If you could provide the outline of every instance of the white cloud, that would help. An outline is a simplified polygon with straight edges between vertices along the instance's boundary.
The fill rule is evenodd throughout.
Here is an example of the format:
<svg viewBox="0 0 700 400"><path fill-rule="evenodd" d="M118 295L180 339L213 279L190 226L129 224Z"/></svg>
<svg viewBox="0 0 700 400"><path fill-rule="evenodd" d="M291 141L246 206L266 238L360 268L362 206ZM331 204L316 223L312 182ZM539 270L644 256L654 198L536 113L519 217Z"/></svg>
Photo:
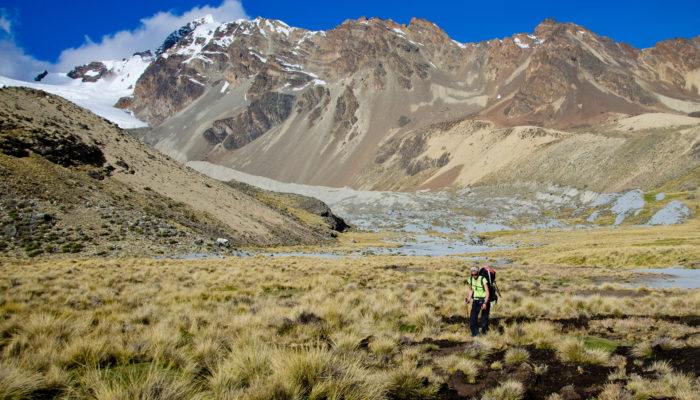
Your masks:
<svg viewBox="0 0 700 400"><path fill-rule="evenodd" d="M9 35L11 35L11 22L6 13L4 9L0 9L0 28L4 31Z"/></svg>
<svg viewBox="0 0 700 400"><path fill-rule="evenodd" d="M17 45L12 30L13 18L6 9L0 8L0 56L0 75L22 80L29 81L44 70L51 68L51 63L40 61L31 56L26 54L23 49Z"/></svg>
<svg viewBox="0 0 700 400"><path fill-rule="evenodd" d="M59 57L59 61L54 69L62 72L71 70L75 66L98 60L120 59L129 56L135 52L147 50L155 50L171 32L193 20L211 14L217 22L226 22L248 17L239 0L225 0L219 7L206 6L193 8L182 15L175 15L170 12L160 12L148 18L142 19L140 25L132 30L121 31L111 35L105 35L99 42L95 42L86 37L86 42L79 47L64 50Z"/></svg>
<svg viewBox="0 0 700 400"><path fill-rule="evenodd" d="M44 70L50 70L52 67L50 63L38 60L29 55L25 54L24 50L18 47L13 40L10 39L0 40L0 54L3 54L0 58L0 75L26 81L30 81Z"/></svg>
<svg viewBox="0 0 700 400"><path fill-rule="evenodd" d="M78 65L82 65L93 61L119 59L127 57L138 51L155 50L170 33L191 21L211 14L217 22L227 22L242 18L248 18L239 0L225 0L217 7L207 6L195 7L181 15L176 15L171 12L160 12L150 17L141 19L139 26L132 30L126 30L104 36L98 41L93 41L88 36L80 47L67 49L62 52L57 63L53 64L39 60L27 54L16 42L12 31L13 19L6 9L0 8L0 75L20 80L30 81L45 69L54 72L68 72Z"/></svg>

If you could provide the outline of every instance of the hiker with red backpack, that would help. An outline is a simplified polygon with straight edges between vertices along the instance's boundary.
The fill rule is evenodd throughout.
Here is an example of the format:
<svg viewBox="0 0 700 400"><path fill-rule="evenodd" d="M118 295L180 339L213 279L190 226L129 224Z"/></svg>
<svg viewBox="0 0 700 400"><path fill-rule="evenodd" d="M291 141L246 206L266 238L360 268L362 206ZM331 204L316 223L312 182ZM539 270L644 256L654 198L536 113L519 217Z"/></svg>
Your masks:
<svg viewBox="0 0 700 400"><path fill-rule="evenodd" d="M475 337L479 335L479 327L481 327L481 334L486 334L488 330L488 322L491 302L495 302L497 298L495 286L495 271L489 268L485 267L480 270L475 266L470 268L470 276L467 282L469 286L468 295L466 299L466 307L473 300L470 316L470 328L472 336ZM479 313L481 313L481 320L479 325Z"/></svg>

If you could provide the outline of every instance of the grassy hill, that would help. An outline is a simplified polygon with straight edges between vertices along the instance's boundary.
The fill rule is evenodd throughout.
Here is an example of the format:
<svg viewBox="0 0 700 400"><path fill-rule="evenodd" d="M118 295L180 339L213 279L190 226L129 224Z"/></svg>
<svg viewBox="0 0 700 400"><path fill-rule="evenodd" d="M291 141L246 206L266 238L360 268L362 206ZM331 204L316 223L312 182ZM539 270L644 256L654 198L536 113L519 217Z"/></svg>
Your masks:
<svg viewBox="0 0 700 400"><path fill-rule="evenodd" d="M0 90L0 248L6 256L30 257L67 254L110 256L232 252L232 246L261 246L317 243L331 240L335 234L322 217L302 210L292 213L284 213L230 186L202 175L172 160L134 138L111 123L57 96L26 88L5 88Z"/></svg>

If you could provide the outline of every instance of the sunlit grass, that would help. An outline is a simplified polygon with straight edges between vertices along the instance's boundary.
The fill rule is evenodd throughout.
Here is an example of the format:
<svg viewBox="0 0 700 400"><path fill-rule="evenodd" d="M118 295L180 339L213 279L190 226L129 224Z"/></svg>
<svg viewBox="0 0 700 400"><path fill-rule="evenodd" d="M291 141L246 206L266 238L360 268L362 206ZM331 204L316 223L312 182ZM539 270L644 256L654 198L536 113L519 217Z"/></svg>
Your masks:
<svg viewBox="0 0 700 400"><path fill-rule="evenodd" d="M586 230L563 231L559 230L545 230L519 234L509 232L489 234L500 244L509 244L514 243L518 245L516 249L485 252L476 255L492 257L506 257L520 263L537 264L550 263L635 268L662 268L678 265L688 266L700 259L700 218L695 218L683 224L667 226L639 227L631 226Z"/></svg>
<svg viewBox="0 0 700 400"><path fill-rule="evenodd" d="M73 260L0 265L0 390L11 398L33 397L48 393L59 397L140 398L355 398L359 399L404 398L430 398L448 377L460 371L466 384L479 384L488 371L504 372L529 359L531 348L555 349L561 360L575 363L620 364L609 352L616 343L598 332L610 332L632 346L631 354L644 357L652 347L671 349L696 344L691 327L672 322L649 319L659 315L694 315L700 303L700 291L627 289L608 283L601 287L596 282L630 278L630 271L552 266L535 269L521 266L499 268L499 283L504 294L492 311L493 318L525 318L520 322L507 322L475 340L470 339L464 304L466 271L471 264L455 258L385 257L332 259L289 257L270 258L264 257L194 260L119 259L115 260ZM610 317L590 321L590 328L568 333L560 319L602 315ZM440 354L440 346L431 341L446 341L460 344L451 354ZM514 387L489 388L505 396L518 395ZM615 296L616 290L635 295L633 299ZM656 329L651 336L646 329L652 322ZM637 382L643 390L652 384ZM547 373L544 363L536 371ZM616 320L617 314L631 317Z"/></svg>

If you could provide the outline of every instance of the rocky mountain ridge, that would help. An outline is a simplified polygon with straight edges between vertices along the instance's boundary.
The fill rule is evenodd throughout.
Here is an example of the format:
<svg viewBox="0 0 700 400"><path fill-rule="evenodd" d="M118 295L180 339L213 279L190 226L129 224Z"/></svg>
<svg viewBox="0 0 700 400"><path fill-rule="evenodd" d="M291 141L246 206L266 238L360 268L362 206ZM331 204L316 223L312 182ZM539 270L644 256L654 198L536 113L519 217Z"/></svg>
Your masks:
<svg viewBox="0 0 700 400"><path fill-rule="evenodd" d="M414 18L408 26L378 19L349 20L331 30L318 33L288 26L281 22L260 18L217 25L213 20L204 20L152 63L137 82L128 108L154 127L144 139L180 161L203 160L283 181L372 189L397 189L438 188L476 184L484 177L504 176L507 162L570 136L565 133L586 127L597 143L607 141L603 126L621 118L648 113L686 113L700 110L699 79L700 39L672 39L642 50L602 37L576 24L544 20L533 33L469 44L456 43L432 22ZM477 141L481 147L499 142L510 157L488 160L479 174L460 173L474 161L474 153L432 149L430 145L467 119L488 127ZM514 141L494 131L522 126L540 127ZM625 187L628 176L614 176L594 187L602 191ZM581 184L567 176L554 183ZM682 162L683 166L697 166L697 161ZM533 178L515 174L514 181ZM590 168L588 159L576 168ZM692 148L696 136L688 139Z"/></svg>
<svg viewBox="0 0 700 400"><path fill-rule="evenodd" d="M644 139L622 132L613 125L623 119L646 114L678 116L700 112L700 38L667 40L643 50L598 35L581 26L546 19L532 32L476 43L457 43L432 22L415 18L407 26L378 18L350 20L326 32L313 32L262 18L220 24L208 17L190 23L169 36L134 85L132 96L122 98L117 104L152 125L150 130L139 132L139 137L181 162L202 160L282 181L370 189L409 190L496 183L504 179L514 182L534 179L567 185L586 185L575 171L586 170L599 175L593 188L600 191L625 189L646 171L630 167L630 155L664 164L646 185L663 181L698 166L694 151L681 151L657 131L643 130ZM584 145L582 152L591 157L579 157L566 173L543 173L545 164L521 166L529 159L566 159L571 147L562 143ZM612 158L603 172L595 152L618 138L632 149L640 142L660 141L660 152L647 145L642 151L607 152ZM698 141L695 129L680 142L692 150ZM684 119L684 124L671 123L662 129L679 131L698 122ZM477 131L462 147L455 125L465 132ZM659 160L659 154L672 154L671 158Z"/></svg>

